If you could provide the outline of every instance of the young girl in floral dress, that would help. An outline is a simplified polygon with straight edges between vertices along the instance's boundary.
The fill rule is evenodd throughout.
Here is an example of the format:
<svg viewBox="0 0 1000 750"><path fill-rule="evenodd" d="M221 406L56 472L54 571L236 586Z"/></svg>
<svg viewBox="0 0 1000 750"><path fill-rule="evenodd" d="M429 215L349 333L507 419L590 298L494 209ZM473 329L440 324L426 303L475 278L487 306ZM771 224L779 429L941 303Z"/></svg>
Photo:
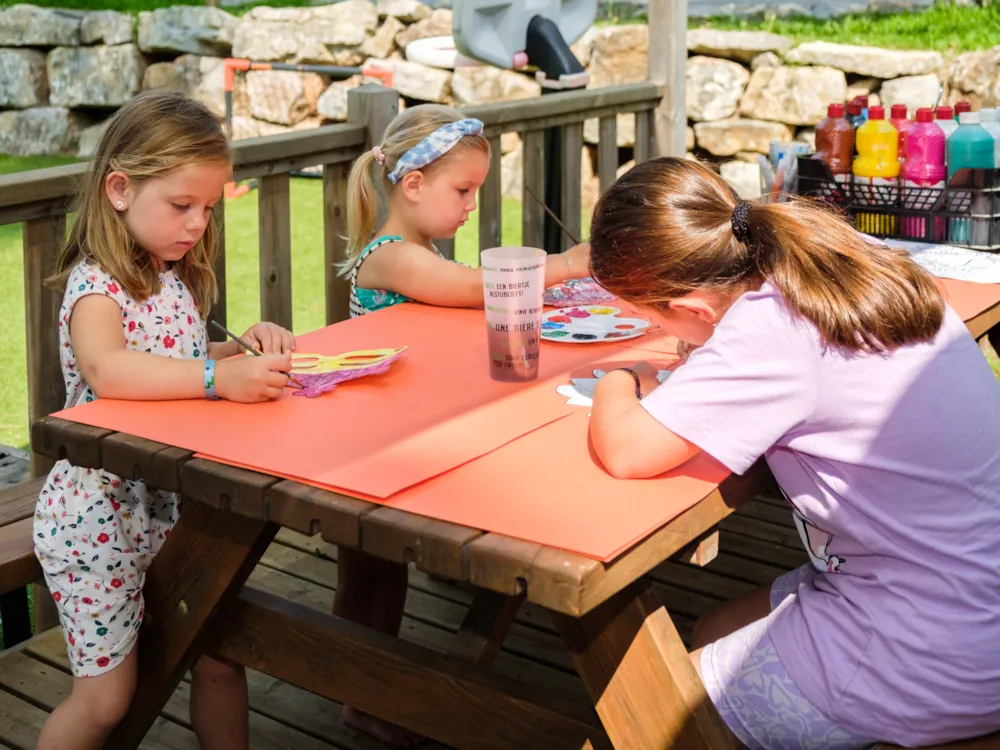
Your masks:
<svg viewBox="0 0 1000 750"><path fill-rule="evenodd" d="M215 261L220 237L212 211L231 175L230 149L218 118L200 104L177 93L153 92L141 95L120 109L109 123L84 184L73 229L53 283L64 289L58 332L68 408L102 397L131 400L214 398L253 403L279 397L286 382L295 338L274 324L258 323L243 335L266 356L225 359L240 352L233 343L209 343L203 316L216 296ZM34 525L35 550L60 616L74 678L72 693L47 720L38 742L38 750L96 750L126 713L136 685L136 643L144 614L142 590L146 572L181 511L179 497L96 469L85 469L62 459L51 471L38 500ZM190 718L205 750L245 749L248 743L246 682L241 669L203 656L193 668Z"/></svg>

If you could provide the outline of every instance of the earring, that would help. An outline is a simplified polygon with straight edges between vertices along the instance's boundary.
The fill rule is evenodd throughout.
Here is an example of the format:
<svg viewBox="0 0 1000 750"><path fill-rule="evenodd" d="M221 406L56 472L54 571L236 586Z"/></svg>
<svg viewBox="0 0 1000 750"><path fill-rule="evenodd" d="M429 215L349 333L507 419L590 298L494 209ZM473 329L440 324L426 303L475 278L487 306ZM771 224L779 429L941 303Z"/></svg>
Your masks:
<svg viewBox="0 0 1000 750"><path fill-rule="evenodd" d="M117 209L120 210L124 210L125 206L124 202L119 200L116 204Z"/></svg>

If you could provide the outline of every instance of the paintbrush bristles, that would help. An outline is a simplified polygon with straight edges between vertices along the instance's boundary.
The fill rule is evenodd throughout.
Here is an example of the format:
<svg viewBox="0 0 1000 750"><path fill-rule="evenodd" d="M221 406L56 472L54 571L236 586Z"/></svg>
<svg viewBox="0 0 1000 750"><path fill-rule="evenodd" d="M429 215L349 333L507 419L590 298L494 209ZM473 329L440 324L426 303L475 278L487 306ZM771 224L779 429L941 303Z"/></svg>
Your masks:
<svg viewBox="0 0 1000 750"><path fill-rule="evenodd" d="M548 206L540 199L534 193L526 184L524 189L545 211L575 245L580 245L580 240L575 237Z"/></svg>

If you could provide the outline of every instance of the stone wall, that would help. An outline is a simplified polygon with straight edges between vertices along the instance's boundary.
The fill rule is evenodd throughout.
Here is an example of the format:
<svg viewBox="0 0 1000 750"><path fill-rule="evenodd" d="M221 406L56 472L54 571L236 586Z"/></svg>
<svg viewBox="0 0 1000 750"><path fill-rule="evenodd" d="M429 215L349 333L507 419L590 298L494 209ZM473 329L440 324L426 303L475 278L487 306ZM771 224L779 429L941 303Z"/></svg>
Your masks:
<svg viewBox="0 0 1000 750"><path fill-rule="evenodd" d="M17 155L72 153L86 159L93 153L104 119L140 90L162 87L183 89L221 114L224 108L223 56L266 61L360 65L370 62L392 67L405 106L427 101L466 105L539 96L539 85L525 74L485 67L449 71L429 68L403 59L402 50L411 40L451 33L451 10L431 8L414 0L345 0L336 4L301 8L258 7L240 19L214 6L178 6L139 14L138 19L110 11L72 12L17 5L0 13L0 152ZM814 41L796 46L787 38L764 32L726 32L702 29L688 31L687 87L688 151L712 162L747 195L757 191L757 155L766 152L771 139L812 141L812 126L824 116L826 105L865 92L886 104L903 101L913 107L933 105L943 82L945 103L967 98L975 104L1000 105L1000 47L945 60L938 52L882 50ZM346 119L346 94L359 80L335 81L313 73L253 71L236 77L233 128L234 138L274 134ZM647 76L648 28L642 24L595 27L572 46L597 87L641 81ZM520 197L521 147L517 134L503 138L503 187L505 195ZM596 120L585 125L584 182L587 201L596 196ZM622 161L627 163L635 132L632 116L619 117L618 137Z"/></svg>

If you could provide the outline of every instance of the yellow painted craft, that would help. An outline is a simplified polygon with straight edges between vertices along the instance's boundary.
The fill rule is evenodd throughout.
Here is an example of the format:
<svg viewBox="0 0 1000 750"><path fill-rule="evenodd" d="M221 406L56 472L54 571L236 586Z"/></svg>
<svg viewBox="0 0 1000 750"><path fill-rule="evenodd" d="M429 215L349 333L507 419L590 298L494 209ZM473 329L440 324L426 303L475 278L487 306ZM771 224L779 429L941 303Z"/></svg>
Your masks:
<svg viewBox="0 0 1000 750"><path fill-rule="evenodd" d="M405 351L406 347L398 349L382 349L354 351L332 356L308 353L292 353L293 366L291 372L305 374L323 374L364 369L381 364Z"/></svg>

